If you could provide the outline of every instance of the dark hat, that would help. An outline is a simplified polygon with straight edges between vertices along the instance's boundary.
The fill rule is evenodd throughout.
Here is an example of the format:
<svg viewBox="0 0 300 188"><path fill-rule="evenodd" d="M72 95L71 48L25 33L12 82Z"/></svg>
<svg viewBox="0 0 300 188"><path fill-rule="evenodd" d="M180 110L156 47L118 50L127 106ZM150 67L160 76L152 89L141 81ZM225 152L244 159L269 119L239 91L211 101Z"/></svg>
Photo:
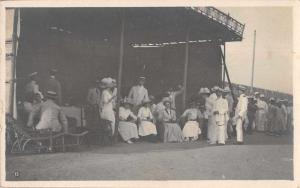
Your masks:
<svg viewBox="0 0 300 188"><path fill-rule="evenodd" d="M47 99L48 98L55 99L57 97L57 93L53 91L47 91L46 94Z"/></svg>

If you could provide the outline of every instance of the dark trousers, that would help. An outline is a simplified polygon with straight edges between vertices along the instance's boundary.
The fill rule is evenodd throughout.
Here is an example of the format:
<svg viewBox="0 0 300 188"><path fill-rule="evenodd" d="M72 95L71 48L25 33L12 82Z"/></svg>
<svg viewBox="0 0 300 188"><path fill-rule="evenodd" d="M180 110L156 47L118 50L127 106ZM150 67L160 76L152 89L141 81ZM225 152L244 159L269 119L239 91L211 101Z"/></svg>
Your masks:
<svg viewBox="0 0 300 188"><path fill-rule="evenodd" d="M203 124L203 128L202 126L203 130L202 129L203 132L203 138L206 139L207 139L208 123L208 119L204 119Z"/></svg>
<svg viewBox="0 0 300 188"><path fill-rule="evenodd" d="M247 131L248 133L252 133L252 127L255 117L256 116L248 116L248 120L249 124L248 123Z"/></svg>

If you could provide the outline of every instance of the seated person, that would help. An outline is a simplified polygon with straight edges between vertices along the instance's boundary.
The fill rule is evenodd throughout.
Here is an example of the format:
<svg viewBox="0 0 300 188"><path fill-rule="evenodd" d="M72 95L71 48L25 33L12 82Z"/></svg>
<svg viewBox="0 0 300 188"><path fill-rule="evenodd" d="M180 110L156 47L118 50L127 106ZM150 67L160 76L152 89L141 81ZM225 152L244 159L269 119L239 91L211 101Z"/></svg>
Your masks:
<svg viewBox="0 0 300 188"><path fill-rule="evenodd" d="M183 141L183 137L182 132L180 127L176 121L176 112L171 107L171 100L168 98L164 98L162 101L165 106L165 110L163 110L162 115L163 122L164 128L164 142L181 142Z"/></svg>
<svg viewBox="0 0 300 188"><path fill-rule="evenodd" d="M39 105L43 102L42 99L42 94L39 92L34 94L32 93L26 94L26 98L24 102L23 103L23 111L22 116L23 114L23 119L25 123L28 122L28 119L31 112L36 108L38 108Z"/></svg>
<svg viewBox="0 0 300 188"><path fill-rule="evenodd" d="M137 126L136 124L137 118L133 113L131 110L132 105L133 105L129 99L125 98L123 102L123 106L120 107L119 112L119 120L120 118L118 130L123 140L129 144L133 143L132 140L133 139L137 139L139 138L138 133Z"/></svg>
<svg viewBox="0 0 300 188"><path fill-rule="evenodd" d="M51 91L47 91L46 96L46 101L40 105L36 108L30 113L28 121L27 126L32 127L34 127L34 119L36 116L40 116L39 121L35 127L36 130L46 129L50 129L54 132L59 132L63 129L65 131L67 131L67 120L65 116L62 112L60 107L55 103L57 96L56 92Z"/></svg>
<svg viewBox="0 0 300 188"><path fill-rule="evenodd" d="M182 131L183 133L184 141L190 141L190 140L194 141L198 139L198 135L202 134L201 133L201 130L199 126L198 119L202 117L200 110L197 107L197 105L195 101L193 101L190 103L190 107L182 114L181 118L185 118L185 121L184 126Z"/></svg>
<svg viewBox="0 0 300 188"><path fill-rule="evenodd" d="M139 135L147 139L147 140L151 142L155 142L157 141L156 138L157 133L156 126L153 122L153 116L151 112L151 101L149 100L144 100L141 107L138 112L139 130Z"/></svg>

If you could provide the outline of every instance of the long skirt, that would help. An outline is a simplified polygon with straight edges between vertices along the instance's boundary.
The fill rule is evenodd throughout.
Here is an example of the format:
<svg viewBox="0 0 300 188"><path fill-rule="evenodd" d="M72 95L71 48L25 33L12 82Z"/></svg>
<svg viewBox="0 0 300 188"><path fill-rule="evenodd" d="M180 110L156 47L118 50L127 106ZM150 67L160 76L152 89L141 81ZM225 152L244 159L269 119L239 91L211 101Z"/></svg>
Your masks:
<svg viewBox="0 0 300 188"><path fill-rule="evenodd" d="M223 125L218 125L217 130L218 128L218 133L217 140L219 144L225 144L226 137L225 132L226 128L225 127L227 126Z"/></svg>
<svg viewBox="0 0 300 188"><path fill-rule="evenodd" d="M131 122L121 121L120 120L118 130L120 134L124 141L128 141L130 139L134 138L138 139L139 138L138 134L137 125Z"/></svg>
<svg viewBox="0 0 300 188"><path fill-rule="evenodd" d="M265 131L266 118L266 114L264 110L259 110L256 115L257 115L256 122L256 130L259 131Z"/></svg>
<svg viewBox="0 0 300 188"><path fill-rule="evenodd" d="M198 139L198 135L201 134L201 128L200 130L199 125L197 121L189 121L185 123L183 130L182 129L183 136L185 139L191 137L194 139Z"/></svg>
<svg viewBox="0 0 300 188"><path fill-rule="evenodd" d="M163 141L166 142L182 142L183 140L183 135L181 129L179 125L175 123L164 123L164 137Z"/></svg>
<svg viewBox="0 0 300 188"><path fill-rule="evenodd" d="M147 136L153 134L153 135L157 135L157 132L155 124L151 123L153 122L147 121L142 121L139 127L139 135L142 136Z"/></svg>
<svg viewBox="0 0 300 188"><path fill-rule="evenodd" d="M114 134L115 128L115 116L114 112L112 108L103 108L100 114L101 119L108 120L111 122L112 134Z"/></svg>
<svg viewBox="0 0 300 188"><path fill-rule="evenodd" d="M216 143L217 139L217 127L215 119L213 116L210 116L208 120L208 138L211 144L212 142L212 144Z"/></svg>

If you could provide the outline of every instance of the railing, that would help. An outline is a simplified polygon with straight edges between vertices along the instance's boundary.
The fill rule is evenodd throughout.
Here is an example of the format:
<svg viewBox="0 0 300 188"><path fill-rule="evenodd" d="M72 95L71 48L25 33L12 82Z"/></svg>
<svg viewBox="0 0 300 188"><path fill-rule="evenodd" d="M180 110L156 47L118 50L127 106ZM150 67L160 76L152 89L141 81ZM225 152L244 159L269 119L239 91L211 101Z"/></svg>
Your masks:
<svg viewBox="0 0 300 188"><path fill-rule="evenodd" d="M208 17L221 24L228 28L230 30L234 31L238 36L242 38L243 36L244 29L245 25L243 24L242 24L233 18L228 14L226 14L219 10L213 7L191 7L191 9L199 13Z"/></svg>

